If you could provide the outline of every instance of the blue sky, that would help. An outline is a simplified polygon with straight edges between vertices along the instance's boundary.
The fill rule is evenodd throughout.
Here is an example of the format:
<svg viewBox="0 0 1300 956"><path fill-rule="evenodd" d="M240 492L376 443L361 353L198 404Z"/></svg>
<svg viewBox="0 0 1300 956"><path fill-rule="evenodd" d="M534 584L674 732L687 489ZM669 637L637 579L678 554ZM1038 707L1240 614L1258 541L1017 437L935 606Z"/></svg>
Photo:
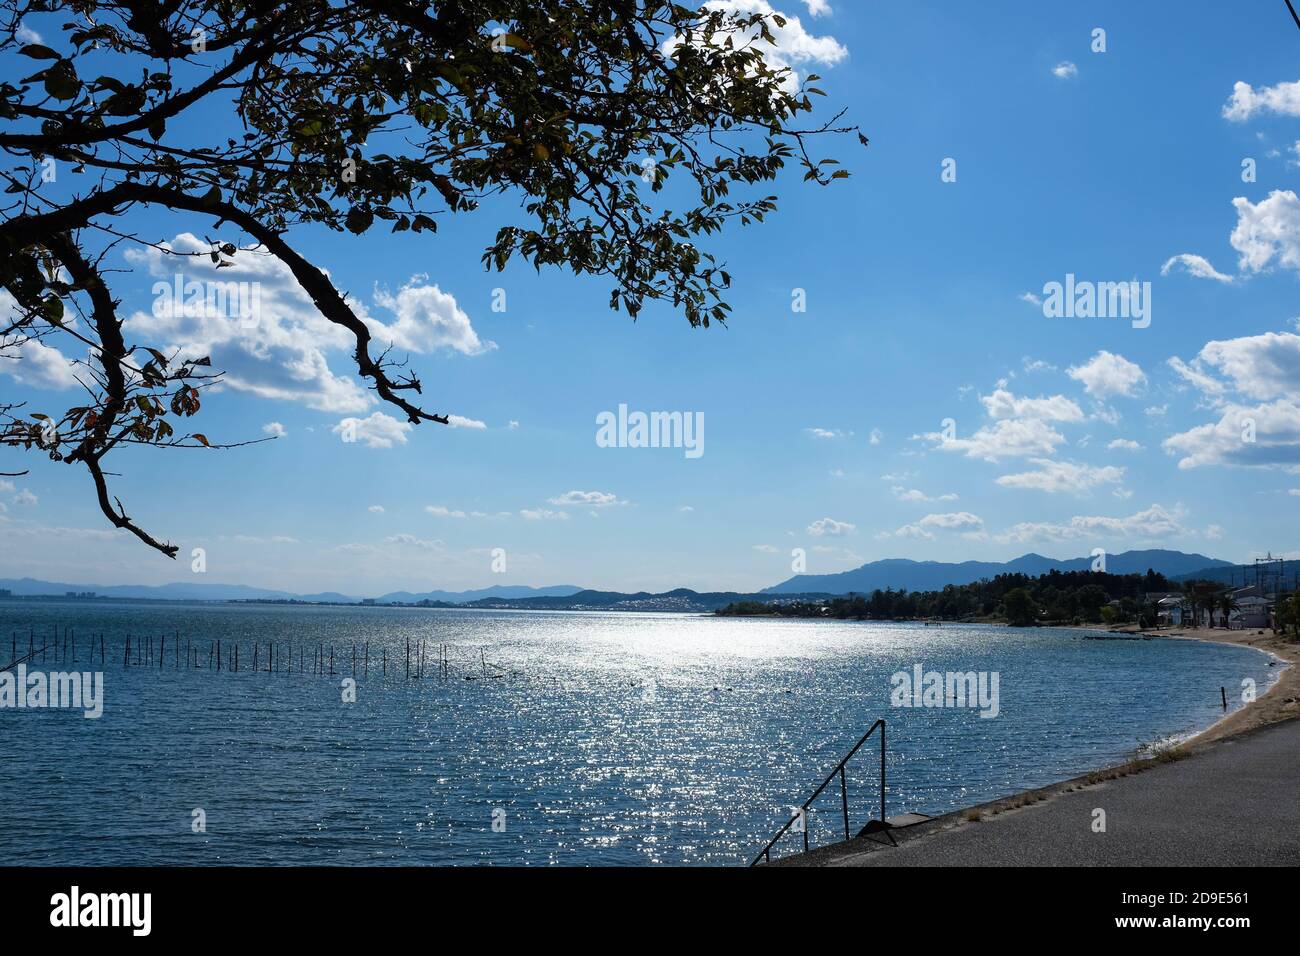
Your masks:
<svg viewBox="0 0 1300 956"><path fill-rule="evenodd" d="M608 310L609 283L513 265L502 275L482 272L478 255L511 207L503 204L442 222L437 236L298 234L297 244L398 341L425 382L425 407L462 417L462 427L401 429L354 383L343 343L324 336L273 262L222 278L258 277L271 323L252 340L151 316L152 284L176 269L137 250L114 281L138 341L209 344L232 384L209 398L197 426L216 442L283 434L276 441L230 451L129 452L117 458L117 491L139 522L183 547L176 564L105 528L83 471L0 452L0 470L33 469L0 486L0 573L109 584L190 580L189 550L205 548L208 580L349 593L556 583L629 590L761 588L791 576L791 549L804 548L808 573L838 572L878 558L1006 559L1028 551L1063 557L1163 546L1235 560L1294 550L1300 495L1300 201L1300 37L1281 2L1056 5L775 1L802 56L792 58L872 140L830 147L854 176L825 190L782 179L778 215L712 242L734 276L729 327L694 331L668 308L648 306L636 324ZM1069 273L1086 281L1150 283L1150 326L1136 329L1128 318L1048 318L1034 299ZM619 407L704 415L704 455L687 459L682 449L598 447L595 416ZM57 372L0 362L0 392L67 406ZM142 233L182 246L208 224L145 213L133 223ZM363 419L358 441L342 441L345 419ZM492 571L493 548L505 549L506 572ZM1092 52L1094 28L1105 29L1106 52ZM956 160L956 181L941 179L945 159ZM805 290L806 312L792 311L795 290ZM494 289L504 289L506 311L493 311Z"/></svg>

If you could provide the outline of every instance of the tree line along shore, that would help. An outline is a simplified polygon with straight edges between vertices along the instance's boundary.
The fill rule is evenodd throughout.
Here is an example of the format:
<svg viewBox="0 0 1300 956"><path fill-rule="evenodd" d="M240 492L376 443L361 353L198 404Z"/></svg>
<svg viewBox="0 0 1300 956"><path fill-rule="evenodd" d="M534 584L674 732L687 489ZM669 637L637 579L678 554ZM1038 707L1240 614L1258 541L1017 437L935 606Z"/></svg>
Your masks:
<svg viewBox="0 0 1300 956"><path fill-rule="evenodd" d="M1170 622L1170 614L1176 612L1180 626L1228 627L1240 608L1239 591L1217 582L1194 580L1176 582L1155 571L1120 575L1103 572L1054 570L1037 577L1012 572L966 584L953 584L936 591L880 590L819 600L736 601L714 612L720 616L807 617L856 620L987 622L1023 626L1135 625L1150 629ZM1270 626L1300 635L1300 591L1277 593L1269 604Z"/></svg>

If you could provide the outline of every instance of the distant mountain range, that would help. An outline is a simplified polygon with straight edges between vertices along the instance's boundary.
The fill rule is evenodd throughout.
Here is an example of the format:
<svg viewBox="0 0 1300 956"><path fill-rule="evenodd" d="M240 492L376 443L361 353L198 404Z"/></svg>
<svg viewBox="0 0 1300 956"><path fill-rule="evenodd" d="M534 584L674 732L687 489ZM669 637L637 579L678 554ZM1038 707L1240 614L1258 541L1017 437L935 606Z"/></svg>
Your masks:
<svg viewBox="0 0 1300 956"><path fill-rule="evenodd" d="M318 603L359 603L362 598L335 592L302 594L235 584L177 582L158 586L136 585L92 585L51 582L30 578L0 579L0 590L8 590L15 596L63 596L69 593L92 594L102 597L129 599L199 601L291 600ZM573 586L559 586L536 588L525 586L497 586L488 588L458 592L441 590L419 593L397 591L375 598L376 603L417 603L423 600L450 603L466 603L485 598L515 598L560 596L574 594L583 589Z"/></svg>
<svg viewBox="0 0 1300 956"><path fill-rule="evenodd" d="M425 592L393 591L372 599L377 604L417 604L423 602L474 607L535 609L712 610L738 600L770 600L774 598L819 597L892 588L913 591L938 590L949 584L965 584L1009 572L1036 576L1050 572L1088 570L1092 565L1092 557L1058 560L1031 553L1007 562L920 562L904 559L888 559L871 562L851 571L822 575L798 575L755 594L736 592L698 592L683 588L661 593L599 591L564 585L544 587L500 586L462 591L432 590ZM233 584L179 582L160 586L71 584L23 578L0 580L0 588L18 596L63 596L69 593L126 599L193 601L289 601L358 604L363 598L335 592L304 594ZM1229 583L1254 583L1254 570L1203 555L1166 550L1135 550L1106 556L1106 571L1117 574L1144 573L1150 568L1172 579L1205 579ZM1285 575L1289 580L1300 573L1300 563L1287 561Z"/></svg>
<svg viewBox="0 0 1300 956"><path fill-rule="evenodd" d="M834 594L863 593L890 588L914 591L940 590L948 584L964 584L1006 573L1018 573L1035 576L1054 570L1067 571L1089 570L1094 562L1092 557L1058 560L1031 553L1007 562L989 562L971 561L956 563L886 559L867 563L854 570L834 574L816 575L798 575L764 590L764 594L785 594L805 592L824 592ZM1115 574L1145 573L1149 568L1172 578L1207 570L1234 568L1233 564L1202 555L1166 550L1134 550L1106 556L1106 571Z"/></svg>

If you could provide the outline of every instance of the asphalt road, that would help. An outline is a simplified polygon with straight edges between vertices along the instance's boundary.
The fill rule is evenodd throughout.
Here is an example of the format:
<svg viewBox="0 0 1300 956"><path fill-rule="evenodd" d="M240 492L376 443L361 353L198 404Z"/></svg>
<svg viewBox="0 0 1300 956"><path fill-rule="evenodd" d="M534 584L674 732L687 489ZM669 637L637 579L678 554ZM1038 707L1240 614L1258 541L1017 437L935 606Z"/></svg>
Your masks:
<svg viewBox="0 0 1300 956"><path fill-rule="evenodd" d="M867 845L863 838L816 853L805 862L833 866L1143 866L1248 866L1300 864L1300 720L1290 720L1215 743L1179 761L1159 765L1136 774L1050 797L1043 802L954 827L952 816L921 825L894 846ZM1094 832L1095 809L1105 810L1105 832Z"/></svg>

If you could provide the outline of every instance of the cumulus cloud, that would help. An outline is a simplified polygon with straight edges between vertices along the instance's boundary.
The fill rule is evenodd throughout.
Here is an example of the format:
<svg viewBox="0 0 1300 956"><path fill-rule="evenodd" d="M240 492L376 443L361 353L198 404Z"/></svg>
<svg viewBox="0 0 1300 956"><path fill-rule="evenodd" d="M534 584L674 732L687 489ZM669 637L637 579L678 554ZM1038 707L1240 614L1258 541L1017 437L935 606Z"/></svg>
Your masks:
<svg viewBox="0 0 1300 956"><path fill-rule="evenodd" d="M957 437L946 439L939 433L929 433L919 437L935 442L938 450L964 453L967 457L993 462L1012 457L1044 456L1052 454L1055 448L1066 441L1064 437L1041 419L1002 419L989 426L981 427L968 438Z"/></svg>
<svg viewBox="0 0 1300 956"><path fill-rule="evenodd" d="M455 414L448 414L448 425L453 428L465 428L477 430L486 429L486 425L483 421L471 419Z"/></svg>
<svg viewBox="0 0 1300 956"><path fill-rule="evenodd" d="M908 489L900 485L896 485L891 488L891 492L899 501L925 503L941 501L954 501L958 499L958 494L948 493L933 497L929 496L917 489Z"/></svg>
<svg viewBox="0 0 1300 956"><path fill-rule="evenodd" d="M1267 198L1254 205L1243 196L1232 200L1239 219L1230 237L1230 243L1239 254L1239 269L1243 272L1259 273L1275 261L1284 268L1300 271L1300 199L1293 190L1273 190Z"/></svg>
<svg viewBox="0 0 1300 956"><path fill-rule="evenodd" d="M54 347L39 339L26 339L15 343L0 346L0 375L9 375L19 384L42 389L60 390L78 387L73 362ZM16 301L7 290L0 290L0 327L6 327L18 317L19 311Z"/></svg>
<svg viewBox="0 0 1300 956"><path fill-rule="evenodd" d="M282 262L265 251L240 251L230 267L218 270L205 254L211 246L189 233L182 233L163 246L185 257L173 257L156 248L126 251L126 259L161 280L155 284L152 309L129 314L124 327L133 335L189 357L212 356L213 366L226 372L221 386L263 397L298 402L325 412L359 413L375 405L377 400L352 374L338 374L330 366L330 355L339 355L348 368L356 343L350 332L324 318ZM376 304L395 313L389 324L371 314L362 301L350 300L352 307L371 332L377 349L393 346L404 352L426 352L444 348L475 355L493 346L480 341L451 296L414 279L396 294L376 292ZM179 298L172 293L178 273L183 283L205 283L207 289L240 290L239 302L192 295L183 288Z"/></svg>
<svg viewBox="0 0 1300 956"><path fill-rule="evenodd" d="M1193 277L1210 279L1224 283L1229 283L1233 282L1233 276L1219 272L1207 259L1199 255L1188 253L1183 253L1171 257L1163 265L1160 271L1162 276L1167 276L1179 266Z"/></svg>
<svg viewBox="0 0 1300 956"><path fill-rule="evenodd" d="M1046 421L1079 422L1083 420L1083 412L1075 402L1061 395L1035 398L1019 397L1000 387L990 395L980 397L980 401L993 419L1038 419Z"/></svg>
<svg viewBox="0 0 1300 956"><path fill-rule="evenodd" d="M1032 464L1036 466L1036 470L1015 474L1002 475L995 482L1004 487L1024 488L1054 493L1064 492L1081 493L1088 491L1100 484L1121 482L1125 469L1113 466L1099 467L1064 461L1056 461L1048 459L1033 459Z"/></svg>
<svg viewBox="0 0 1300 956"><path fill-rule="evenodd" d="M437 505L427 505L424 509L427 513L436 517L446 517L450 518L463 519L467 517L466 511L450 509L445 506Z"/></svg>
<svg viewBox="0 0 1300 956"><path fill-rule="evenodd" d="M374 296L375 304L393 312L396 321L385 324L369 317L367 323L377 340L391 344L399 350L428 353L440 348L449 348L467 355L475 355L496 348L495 343L481 340L473 328L467 314L461 310L453 296L442 291L437 284L427 286L428 275L419 275L414 277L395 294L377 288Z"/></svg>
<svg viewBox="0 0 1300 956"><path fill-rule="evenodd" d="M1179 456L1178 468L1188 469L1210 465L1269 466L1300 467L1300 406L1292 401L1280 400L1253 406L1231 403L1224 404L1218 421L1204 424L1165 439L1162 445L1167 453Z"/></svg>
<svg viewBox="0 0 1300 956"><path fill-rule="evenodd" d="M381 412L375 412L364 419L352 417L341 419L331 430L342 437L345 442L363 442L370 448L389 448L396 444L407 444L407 434L413 427L410 423L399 420Z"/></svg>
<svg viewBox="0 0 1300 956"><path fill-rule="evenodd" d="M1124 517L1094 516L1076 516L1063 523L1037 522L1021 522L994 537L1001 541L1021 543L1038 539L1047 540L1102 539L1111 538L1144 541L1155 541L1186 534L1189 530L1183 525L1184 513L1181 507L1168 510L1159 505L1153 505L1146 510Z"/></svg>
<svg viewBox="0 0 1300 956"><path fill-rule="evenodd" d="M856 530L856 526L851 523L838 521L827 517L812 522L806 530L808 534L815 537L830 536L840 536L850 534Z"/></svg>
<svg viewBox="0 0 1300 956"><path fill-rule="evenodd" d="M368 512L376 514L381 514L385 513L385 508L381 505L372 505L368 507Z"/></svg>
<svg viewBox="0 0 1300 956"><path fill-rule="evenodd" d="M1281 82L1274 86L1261 87L1257 90L1250 84L1241 81L1235 82L1230 98L1222 110L1222 115L1230 121L1244 122L1259 113L1271 113L1287 116L1300 116L1300 80L1293 82Z"/></svg>
<svg viewBox="0 0 1300 956"><path fill-rule="evenodd" d="M760 39L756 30L750 30L746 41L757 43L771 69L789 71L784 87L792 92L798 86L801 68L812 66L831 67L847 58L849 51L832 36L816 36L806 29L798 16L778 11L766 0L707 0L703 5L707 10L721 10L742 17L759 14L766 17L769 30L775 41L774 45ZM805 0L809 5L810 15L817 16L830 10L824 0ZM671 57L682 41L674 37L663 45L665 54ZM784 22L779 25L771 18L775 15L780 16ZM743 40L738 34L734 41L738 46Z"/></svg>
<svg viewBox="0 0 1300 956"><path fill-rule="evenodd" d="M581 491L573 490L548 500L550 504L561 506L580 506L601 508L624 503L620 501L614 493L595 491Z"/></svg>
<svg viewBox="0 0 1300 956"><path fill-rule="evenodd" d="M778 549L774 546L766 544L761 544L759 545L754 545L753 550L763 553L773 554L778 553Z"/></svg>
<svg viewBox="0 0 1300 956"><path fill-rule="evenodd" d="M284 427L280 422L272 421L262 426L263 433L274 438L281 438L285 437L287 433Z"/></svg>
<svg viewBox="0 0 1300 956"><path fill-rule="evenodd" d="M1116 450L1137 451L1141 450L1143 446L1135 440L1118 438L1111 441L1107 446L1108 450Z"/></svg>
<svg viewBox="0 0 1300 956"><path fill-rule="evenodd" d="M1052 74L1059 79L1068 79L1078 76L1078 68L1072 61L1062 61L1052 68Z"/></svg>
<svg viewBox="0 0 1300 956"><path fill-rule="evenodd" d="M431 540L421 539L414 535L407 533L400 533L385 538L384 543L428 551L441 551L444 547L442 540Z"/></svg>
<svg viewBox="0 0 1300 956"><path fill-rule="evenodd" d="M1146 381L1146 376L1138 365L1122 357L1102 349L1084 364L1067 369L1067 375L1082 383L1086 392L1099 399L1115 396L1133 396Z"/></svg>
<svg viewBox="0 0 1300 956"><path fill-rule="evenodd" d="M948 530L966 530L983 526L982 518L968 512L954 512L956 513L933 514L927 515L917 523L923 527L933 527Z"/></svg>
<svg viewBox="0 0 1300 956"><path fill-rule="evenodd" d="M822 439L834 439L852 436L852 432L845 432L835 429L827 429L819 427L810 427L805 429L806 433L815 438Z"/></svg>
<svg viewBox="0 0 1300 956"><path fill-rule="evenodd" d="M1219 397L1230 387L1246 397L1266 401L1279 397L1300 403L1300 334L1269 332L1258 335L1225 340L1213 340L1206 344L1189 365L1174 357L1168 362L1176 372L1208 396ZM1224 377L1226 381L1216 378L1206 367Z"/></svg>

